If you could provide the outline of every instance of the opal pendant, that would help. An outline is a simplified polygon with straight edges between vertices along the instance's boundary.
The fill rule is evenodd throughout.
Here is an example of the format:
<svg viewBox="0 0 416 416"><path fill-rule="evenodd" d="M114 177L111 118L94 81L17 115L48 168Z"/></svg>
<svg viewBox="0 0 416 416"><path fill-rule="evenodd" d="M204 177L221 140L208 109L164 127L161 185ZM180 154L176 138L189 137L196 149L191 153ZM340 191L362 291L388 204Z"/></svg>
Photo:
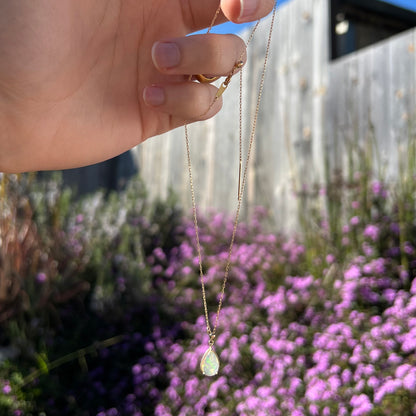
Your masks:
<svg viewBox="0 0 416 416"><path fill-rule="evenodd" d="M206 350L201 360L200 367L203 374L207 376L214 376L218 373L219 367L219 359L217 355L211 346Z"/></svg>

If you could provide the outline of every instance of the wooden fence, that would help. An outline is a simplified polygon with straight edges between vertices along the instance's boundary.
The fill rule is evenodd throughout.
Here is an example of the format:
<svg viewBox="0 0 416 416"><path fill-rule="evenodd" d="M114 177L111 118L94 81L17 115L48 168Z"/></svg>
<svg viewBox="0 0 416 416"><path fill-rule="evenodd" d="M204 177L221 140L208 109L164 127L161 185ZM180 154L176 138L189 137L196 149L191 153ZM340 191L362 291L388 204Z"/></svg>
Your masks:
<svg viewBox="0 0 416 416"><path fill-rule="evenodd" d="M416 55L415 51L416 31L411 31L334 62L329 62L328 0L294 0L279 9L257 130L256 140L243 203L243 215L248 216L256 205L262 205L269 209L276 226L285 229L295 228L297 221L295 192L305 185L323 182L325 173L325 156L330 154L331 167L342 165L348 138L354 137L362 143L372 131L378 141L380 153L389 163L389 174L393 175L397 165L397 145L401 137L407 137L410 119L415 116ZM198 204L202 211L211 208L233 213L237 203L238 144L238 80L233 80L224 97L224 108L214 119L192 125L190 129L193 171ZM190 196L183 128L149 140L133 150L138 165L152 198L165 197L170 188L177 193L183 206L190 207ZM245 140L248 140L249 128L257 93L257 86L267 39L268 24L265 20L249 48L249 58L244 73L244 100Z"/></svg>
<svg viewBox="0 0 416 416"><path fill-rule="evenodd" d="M331 157L332 167L345 165L345 157L348 153L347 149L352 141L364 150L365 146L372 143L374 152L374 161L387 180L394 180L397 174L400 152L405 151L407 142L415 134L416 110L416 30L411 30L352 55L344 57L329 65L329 89L326 98L326 150Z"/></svg>

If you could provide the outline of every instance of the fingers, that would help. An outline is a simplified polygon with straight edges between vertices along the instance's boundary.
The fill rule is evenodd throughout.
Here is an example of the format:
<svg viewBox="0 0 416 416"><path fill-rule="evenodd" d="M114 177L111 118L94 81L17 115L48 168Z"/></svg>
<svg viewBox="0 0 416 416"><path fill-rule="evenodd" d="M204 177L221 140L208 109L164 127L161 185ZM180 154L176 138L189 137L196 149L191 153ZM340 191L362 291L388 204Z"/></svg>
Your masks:
<svg viewBox="0 0 416 416"><path fill-rule="evenodd" d="M143 100L149 106L153 107L159 111L167 113L173 118L182 120L182 124L194 121L210 118L220 110L222 103L221 99L214 99L217 89L211 85L189 82L170 84L154 85L145 88L143 94Z"/></svg>
<svg viewBox="0 0 416 416"><path fill-rule="evenodd" d="M203 74L211 76L229 75L237 61L246 59L246 48L244 42L238 37L234 35L211 35L197 35L180 38L176 38L158 42L152 47L152 59L155 66L160 73L164 74L166 81L144 88L143 99L146 104L161 112L168 113L173 118L187 122L206 119L213 116L221 107L222 100L214 98L217 91L215 86L190 82L189 76L195 74Z"/></svg>
<svg viewBox="0 0 416 416"><path fill-rule="evenodd" d="M246 59L246 48L244 42L238 36L232 35L211 35L197 35L163 41L155 43L152 49L152 60L157 69L162 73L171 75L178 74L189 75L203 73L217 76L228 75L237 61Z"/></svg>
<svg viewBox="0 0 416 416"><path fill-rule="evenodd" d="M275 0L221 0L221 7L224 14L229 20L238 23L242 23L260 19L265 16L271 12L275 4Z"/></svg>
<svg viewBox="0 0 416 416"><path fill-rule="evenodd" d="M215 24L223 23L228 20L238 23L247 22L260 19L272 11L276 0L221 0L221 12L218 16ZM209 0L205 1L197 0L188 0L183 3L184 18L186 23L189 28L190 32L203 29L209 26L215 13L215 11L219 4L219 0Z"/></svg>

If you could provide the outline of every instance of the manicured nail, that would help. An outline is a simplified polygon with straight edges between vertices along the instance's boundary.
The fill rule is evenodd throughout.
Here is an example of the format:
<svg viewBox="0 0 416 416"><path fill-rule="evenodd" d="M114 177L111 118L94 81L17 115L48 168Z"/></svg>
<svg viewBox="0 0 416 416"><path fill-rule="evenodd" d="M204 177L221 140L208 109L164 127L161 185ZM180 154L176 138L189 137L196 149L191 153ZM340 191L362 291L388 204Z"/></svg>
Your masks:
<svg viewBox="0 0 416 416"><path fill-rule="evenodd" d="M254 15L258 7L259 0L240 0L241 7L240 12L239 20L244 20L248 19Z"/></svg>
<svg viewBox="0 0 416 416"><path fill-rule="evenodd" d="M172 68L176 66L180 63L180 51L178 47L175 43L169 42L158 42L153 45L152 52L152 58L154 63L158 68L163 69L167 69Z"/></svg>
<svg viewBox="0 0 416 416"><path fill-rule="evenodd" d="M143 92L143 97L144 101L147 105L154 106L158 106L164 103L165 101L165 93L163 88L156 86L150 86L145 88Z"/></svg>

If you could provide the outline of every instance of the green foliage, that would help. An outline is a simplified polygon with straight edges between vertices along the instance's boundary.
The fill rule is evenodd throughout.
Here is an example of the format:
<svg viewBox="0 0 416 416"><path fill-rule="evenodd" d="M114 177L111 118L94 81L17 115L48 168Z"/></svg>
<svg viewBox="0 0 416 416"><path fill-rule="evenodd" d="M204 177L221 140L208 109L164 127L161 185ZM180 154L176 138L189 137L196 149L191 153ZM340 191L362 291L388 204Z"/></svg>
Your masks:
<svg viewBox="0 0 416 416"><path fill-rule="evenodd" d="M0 415L17 410L30 412L35 401L40 403L45 394L67 402L77 415L77 405L66 392L67 382L57 381L54 369L64 367L73 376L66 381L81 383L89 367L88 362L97 360L102 351L107 351L113 345L125 342L130 333L152 332L152 319L137 319L144 311L152 306L149 297L153 284L153 277L146 259L156 247L165 247L167 251L178 244L180 236L176 229L180 223L181 213L172 197L169 203L147 204L145 190L140 180L133 180L124 193L106 195L98 193L81 200L75 200L71 190L63 187L59 177L48 180L37 180L31 175L3 175L0 226L1 240L9 243L0 245L0 340L5 356L0 363L0 385L2 379L8 382L13 393L0 394ZM129 369L139 349L126 355L119 363ZM125 310L130 310L131 322L125 322ZM119 322L122 317L126 327L112 326ZM100 327L103 320L111 325L106 328Z"/></svg>

